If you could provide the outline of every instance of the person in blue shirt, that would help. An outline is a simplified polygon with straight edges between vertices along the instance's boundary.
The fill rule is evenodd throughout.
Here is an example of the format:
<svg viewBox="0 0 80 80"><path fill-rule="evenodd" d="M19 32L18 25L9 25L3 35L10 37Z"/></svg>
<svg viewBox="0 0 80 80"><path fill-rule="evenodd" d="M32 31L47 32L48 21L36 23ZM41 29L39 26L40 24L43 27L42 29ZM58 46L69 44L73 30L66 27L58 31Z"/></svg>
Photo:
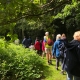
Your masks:
<svg viewBox="0 0 80 80"><path fill-rule="evenodd" d="M52 50L52 55L56 57L56 69L58 70L60 59L60 52L59 47L58 47L61 40L61 34L59 34L56 36L56 40L53 45Z"/></svg>

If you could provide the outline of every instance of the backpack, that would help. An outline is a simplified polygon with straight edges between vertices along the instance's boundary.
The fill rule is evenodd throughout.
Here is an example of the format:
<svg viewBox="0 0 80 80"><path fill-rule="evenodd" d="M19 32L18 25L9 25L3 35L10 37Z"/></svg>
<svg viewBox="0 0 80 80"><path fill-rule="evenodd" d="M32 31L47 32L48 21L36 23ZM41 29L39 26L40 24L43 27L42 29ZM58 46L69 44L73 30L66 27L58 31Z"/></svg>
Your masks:
<svg viewBox="0 0 80 80"><path fill-rule="evenodd" d="M47 40L47 44L50 46L54 45L53 44L53 42L50 38Z"/></svg>
<svg viewBox="0 0 80 80"><path fill-rule="evenodd" d="M60 41L58 47L60 52L60 56L63 57L64 57L64 54L66 50L66 47L63 41Z"/></svg>
<svg viewBox="0 0 80 80"><path fill-rule="evenodd" d="M72 51L72 50L67 49L65 57L67 58L64 58L64 61L65 67L64 67L67 72L78 77L80 77L80 64L77 53L75 55L74 52L75 50Z"/></svg>

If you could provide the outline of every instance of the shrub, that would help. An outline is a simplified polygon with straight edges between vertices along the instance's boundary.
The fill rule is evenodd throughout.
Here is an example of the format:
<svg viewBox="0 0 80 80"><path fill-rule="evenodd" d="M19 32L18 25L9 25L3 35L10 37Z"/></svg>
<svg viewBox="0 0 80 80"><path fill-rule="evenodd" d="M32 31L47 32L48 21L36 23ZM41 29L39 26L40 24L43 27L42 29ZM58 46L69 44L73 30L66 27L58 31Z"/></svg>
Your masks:
<svg viewBox="0 0 80 80"><path fill-rule="evenodd" d="M0 80L34 80L41 77L42 75L43 77L43 72L45 71L43 71L45 67L43 59L39 56L37 55L35 51L30 51L30 50L23 47L21 46L23 45L16 45L12 43L6 43L5 41L1 40L0 41Z"/></svg>

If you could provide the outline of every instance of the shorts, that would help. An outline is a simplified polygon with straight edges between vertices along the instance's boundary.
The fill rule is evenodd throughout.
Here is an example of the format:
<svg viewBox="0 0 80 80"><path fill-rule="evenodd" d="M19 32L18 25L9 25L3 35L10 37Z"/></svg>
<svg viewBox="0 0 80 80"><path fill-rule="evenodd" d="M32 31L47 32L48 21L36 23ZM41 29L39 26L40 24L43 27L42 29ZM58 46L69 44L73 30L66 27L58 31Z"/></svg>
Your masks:
<svg viewBox="0 0 80 80"><path fill-rule="evenodd" d="M52 48L45 48L45 53L51 53L52 52Z"/></svg>

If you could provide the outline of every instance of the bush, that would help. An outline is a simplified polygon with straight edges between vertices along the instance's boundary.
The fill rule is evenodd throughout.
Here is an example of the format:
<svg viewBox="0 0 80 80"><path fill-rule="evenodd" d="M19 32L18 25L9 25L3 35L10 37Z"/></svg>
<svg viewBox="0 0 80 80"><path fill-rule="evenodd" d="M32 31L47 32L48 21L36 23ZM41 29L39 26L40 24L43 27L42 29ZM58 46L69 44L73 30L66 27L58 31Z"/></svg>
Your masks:
<svg viewBox="0 0 80 80"><path fill-rule="evenodd" d="M21 46L23 45L16 45L12 43L6 43L5 41L1 40L0 41L0 80L34 80L41 77L42 75L43 77L43 72L45 71L43 71L45 67L43 59L39 56L37 55L35 51L30 51L29 49L25 49L25 48Z"/></svg>

